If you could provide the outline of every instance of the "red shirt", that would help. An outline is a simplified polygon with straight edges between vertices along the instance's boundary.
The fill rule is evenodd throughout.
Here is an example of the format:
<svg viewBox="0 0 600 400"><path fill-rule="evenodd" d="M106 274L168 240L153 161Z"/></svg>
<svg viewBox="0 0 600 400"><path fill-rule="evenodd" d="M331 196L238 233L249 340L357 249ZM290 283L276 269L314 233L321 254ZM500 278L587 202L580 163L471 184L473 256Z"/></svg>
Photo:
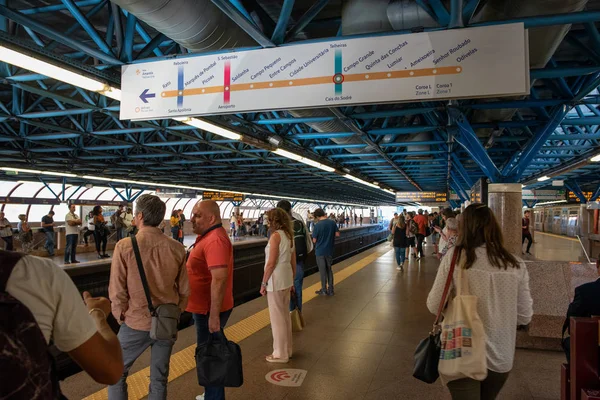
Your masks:
<svg viewBox="0 0 600 400"><path fill-rule="evenodd" d="M233 294L233 248L230 240L224 228L219 227L197 238L194 247L191 251L186 265L190 284L190 295L186 311L199 314L209 314L211 303L211 288L212 276L210 270L217 268L227 268L229 272L222 305L221 312L232 309L234 305Z"/></svg>
<svg viewBox="0 0 600 400"><path fill-rule="evenodd" d="M426 234L426 227L428 223L428 218L423 215L419 214L414 217L414 221L418 224L419 230L419 234L424 235Z"/></svg>

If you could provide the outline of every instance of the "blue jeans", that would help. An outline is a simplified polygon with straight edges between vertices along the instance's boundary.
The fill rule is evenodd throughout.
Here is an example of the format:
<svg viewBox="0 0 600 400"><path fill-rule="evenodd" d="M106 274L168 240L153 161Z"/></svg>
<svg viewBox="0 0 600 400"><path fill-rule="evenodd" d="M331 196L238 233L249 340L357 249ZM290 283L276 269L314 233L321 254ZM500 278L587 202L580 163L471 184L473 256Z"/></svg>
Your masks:
<svg viewBox="0 0 600 400"><path fill-rule="evenodd" d="M296 296L298 308L301 312L302 308L302 291L303 287L304 269L303 271L304 265L304 261L298 261L297 259L296 266L296 274L294 278L294 285ZM290 304L290 312L296 307L293 306L293 302L291 299Z"/></svg>
<svg viewBox="0 0 600 400"><path fill-rule="evenodd" d="M46 242L44 247L46 249L50 256L54 256L54 247L55 245L54 232L45 232L46 236Z"/></svg>
<svg viewBox="0 0 600 400"><path fill-rule="evenodd" d="M193 313L193 318L195 322L197 337L197 344L199 345L207 342L210 334L208 328L209 314L197 314ZM205 400L225 400L225 391L224 387L205 387ZM231 314L232 310L228 310L220 313L220 320L221 328L223 330Z"/></svg>
<svg viewBox="0 0 600 400"><path fill-rule="evenodd" d="M139 356L149 347L151 347L150 380L148 400L167 400L167 386L169 371L169 366L174 340L152 340L148 331L141 331L132 329L123 323L120 328L118 335L122 350L124 365L124 371L122 376L118 383L108 387L108 396L109 400L128 400L128 394L126 380L131 367Z"/></svg>
<svg viewBox="0 0 600 400"><path fill-rule="evenodd" d="M394 247L395 252L395 256L397 265L400 265L404 263L405 262L406 254L406 248L398 247Z"/></svg>
<svg viewBox="0 0 600 400"><path fill-rule="evenodd" d="M76 249L78 244L79 234L70 234L66 236L66 246L64 256L64 262L67 263L76 261Z"/></svg>

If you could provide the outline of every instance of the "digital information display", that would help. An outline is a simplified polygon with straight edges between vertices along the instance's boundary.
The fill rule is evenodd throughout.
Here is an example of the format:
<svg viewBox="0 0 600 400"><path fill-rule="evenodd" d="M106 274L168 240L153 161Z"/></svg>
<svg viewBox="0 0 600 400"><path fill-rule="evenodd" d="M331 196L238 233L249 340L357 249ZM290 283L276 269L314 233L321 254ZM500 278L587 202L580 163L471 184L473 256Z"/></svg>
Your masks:
<svg viewBox="0 0 600 400"><path fill-rule="evenodd" d="M446 192L428 192L425 191L421 192L396 192L396 203L416 202L421 203L443 203L448 201L448 196Z"/></svg>
<svg viewBox="0 0 600 400"><path fill-rule="evenodd" d="M488 184L486 178L481 178L472 186L470 194L470 201L473 203L477 203L488 204Z"/></svg>
<svg viewBox="0 0 600 400"><path fill-rule="evenodd" d="M580 202L580 199L576 196L574 192L570 191L568 191L566 200L570 202ZM593 194L593 192L582 192L588 202L591 198Z"/></svg>
<svg viewBox="0 0 600 400"><path fill-rule="evenodd" d="M245 197L243 194L231 192L223 192L203 191L202 196L203 200L224 201L244 202Z"/></svg>
<svg viewBox="0 0 600 400"><path fill-rule="evenodd" d="M32 198L10 197L0 197L0 204L28 204L35 205L39 204L46 205L58 205L61 203L59 199L53 198L46 199L38 198Z"/></svg>

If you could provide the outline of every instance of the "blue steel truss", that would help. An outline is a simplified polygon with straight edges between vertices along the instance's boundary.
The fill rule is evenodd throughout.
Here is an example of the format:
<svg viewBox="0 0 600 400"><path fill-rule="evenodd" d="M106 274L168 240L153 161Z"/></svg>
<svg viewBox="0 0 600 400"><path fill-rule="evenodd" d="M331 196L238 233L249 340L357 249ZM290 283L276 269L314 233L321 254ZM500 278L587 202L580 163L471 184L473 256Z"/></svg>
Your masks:
<svg viewBox="0 0 600 400"><path fill-rule="evenodd" d="M484 176L491 182L522 182L535 189L549 186L551 181L537 182L544 175L566 180L580 191L595 191L600 187L599 168L588 159L600 152L600 36L596 24L600 19L597 1L588 2L589 11L555 15L544 15L494 22L470 23L480 4L479 0L452 0L449 11L440 0L416 2L441 25L438 29L486 25L520 21L528 28L573 24L549 63L544 68L531 70L532 87L529 95L519 99L493 99L339 107L326 117L298 118L284 110L212 116L209 120L242 132L252 140L245 142L232 141L171 120L138 122L119 121L119 101L0 62L0 166L43 169L134 180L208 187L285 196L376 205L393 203L392 194L347 180L339 174L326 172L273 154L265 144L273 134L282 138L285 147L394 190L453 190L465 200L474 181ZM35 9L18 0L0 0L0 45L15 47L96 76L119 87L121 65L187 54L187 50L107 0L49 0ZM259 48L328 40L340 31L341 2L281 2L280 18L272 20L259 1L211 0L254 39ZM337 120L348 128L338 132L318 133L310 124ZM492 121L473 117L489 110L514 110L507 119ZM343 145L331 139L358 137L361 142ZM414 138L427 131L427 139Z"/></svg>

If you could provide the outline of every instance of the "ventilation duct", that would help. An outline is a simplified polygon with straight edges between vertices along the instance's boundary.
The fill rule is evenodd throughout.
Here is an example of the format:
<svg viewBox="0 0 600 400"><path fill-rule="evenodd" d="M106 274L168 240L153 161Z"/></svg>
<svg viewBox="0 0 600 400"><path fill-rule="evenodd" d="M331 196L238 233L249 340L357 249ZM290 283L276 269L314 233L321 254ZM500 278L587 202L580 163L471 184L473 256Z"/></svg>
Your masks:
<svg viewBox="0 0 600 400"><path fill-rule="evenodd" d="M134 15L139 19L179 44L193 52L211 51L230 48L256 46L256 42L252 39L236 24L209 0L110 0L115 4Z"/></svg>

